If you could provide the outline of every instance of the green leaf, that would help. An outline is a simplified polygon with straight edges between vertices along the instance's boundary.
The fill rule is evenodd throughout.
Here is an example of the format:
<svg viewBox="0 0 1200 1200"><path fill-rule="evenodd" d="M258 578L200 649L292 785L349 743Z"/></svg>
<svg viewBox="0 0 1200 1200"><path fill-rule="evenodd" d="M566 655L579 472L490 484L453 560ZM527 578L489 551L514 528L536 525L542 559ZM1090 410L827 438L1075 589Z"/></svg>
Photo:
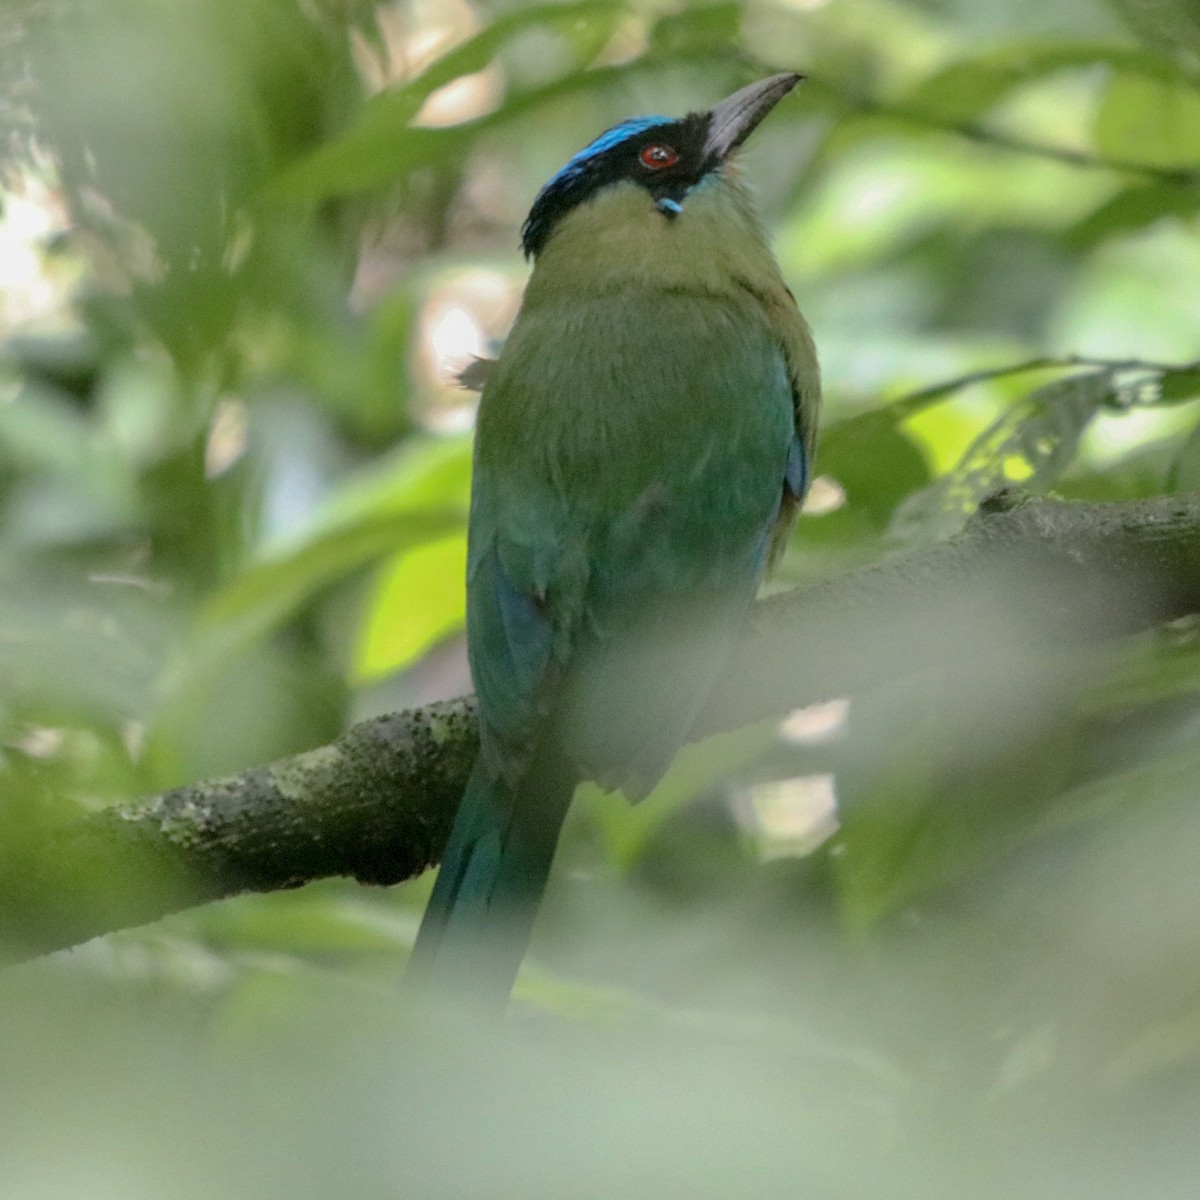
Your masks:
<svg viewBox="0 0 1200 1200"><path fill-rule="evenodd" d="M820 434L816 462L817 476L832 479L843 491L846 500L831 511L808 512L796 525L789 543L789 553L781 566L780 579L809 579L853 567L881 552L881 539L897 506L908 496L929 483L930 470L924 454L900 426L901 414L889 408L861 413L833 423Z"/></svg>
<svg viewBox="0 0 1200 1200"><path fill-rule="evenodd" d="M1124 74L1113 79L1106 90L1095 121L1094 133L1098 147L1108 157L1157 167L1191 169L1200 161L1200 91L1176 79L1154 79Z"/></svg>
<svg viewBox="0 0 1200 1200"><path fill-rule="evenodd" d="M405 668L449 634L463 626L465 614L466 536L462 534L436 541L399 554L383 568L370 597L353 656L354 682L373 682Z"/></svg>
<svg viewBox="0 0 1200 1200"><path fill-rule="evenodd" d="M1120 191L1076 224L1067 234L1070 244L1082 251L1091 250L1109 239L1146 228L1168 217L1191 217L1200 209L1200 189L1158 183L1133 185Z"/></svg>
<svg viewBox="0 0 1200 1200"><path fill-rule="evenodd" d="M404 442L399 452L362 471L341 486L327 501L317 532L332 532L348 524L387 514L403 515L414 510L455 508L465 513L469 500L472 439L469 435L431 438L412 437Z"/></svg>
<svg viewBox="0 0 1200 1200"><path fill-rule="evenodd" d="M479 72L488 66L505 44L517 35L533 28L561 28L575 39L584 33L607 35L625 10L623 6L610 0L584 0L578 3L534 5L516 9L497 18L479 33L439 58L409 84L381 93L365 105L359 127L389 128L394 132L409 123L432 93L461 77Z"/></svg>
<svg viewBox="0 0 1200 1200"><path fill-rule="evenodd" d="M393 952L411 942L411 920L386 908L346 895L339 885L326 883L305 889L303 893L281 893L244 896L229 904L209 907L176 919L174 924L190 932L192 927L208 941L229 950L250 950L307 954L338 954L380 951Z"/></svg>
<svg viewBox="0 0 1200 1200"><path fill-rule="evenodd" d="M878 528L885 528L896 506L906 497L929 483L929 468L924 456L913 442L898 426L899 415L887 408L862 414L837 423L822 437L819 448L818 466L821 473L832 475L846 492L848 502L858 513L865 513Z"/></svg>
<svg viewBox="0 0 1200 1200"><path fill-rule="evenodd" d="M1099 407L1111 399L1113 392L1112 371L1103 370L1056 380L1033 391L993 422L973 441L954 470L913 495L897 509L889 533L900 542L935 540L956 532L984 498L1006 486L1017 485L1029 491L1048 487L1072 461L1078 442Z"/></svg>
<svg viewBox="0 0 1200 1200"><path fill-rule="evenodd" d="M738 39L743 13L742 5L734 3L717 3L692 8L661 18L651 31L649 42L652 50L672 53L703 48L727 47Z"/></svg>
<svg viewBox="0 0 1200 1200"><path fill-rule="evenodd" d="M1186 62L1200 49L1200 14L1193 0L1109 0L1109 4L1141 39Z"/></svg>
<svg viewBox="0 0 1200 1200"><path fill-rule="evenodd" d="M540 5L511 12L431 65L421 76L404 87L384 92L369 102L351 127L295 165L275 185L275 189L294 198L321 199L395 182L416 168L449 161L460 155L480 131L491 128L530 106L538 96L555 94L553 87L587 85L588 76L573 72L555 85L512 97L492 114L446 128L408 128L427 96L455 79L484 69L508 39L529 29L562 27L576 37L581 29L612 29L624 8L607 0L586 0L582 3Z"/></svg>
<svg viewBox="0 0 1200 1200"><path fill-rule="evenodd" d="M465 526L469 492L471 438L410 438L399 454L357 475L333 494L303 543L278 551L249 568L207 600L198 620L200 631L241 638L261 636L295 614L321 590L362 569L395 554L461 531Z"/></svg>
<svg viewBox="0 0 1200 1200"><path fill-rule="evenodd" d="M1032 832L1040 835L1100 825L1115 818L1130 824L1143 823L1149 811L1158 806L1193 803L1200 772L1200 744L1192 738L1180 747L1157 755L1126 769L1089 779L1063 792L1047 807Z"/></svg>
<svg viewBox="0 0 1200 1200"><path fill-rule="evenodd" d="M1022 86L1064 71L1102 65L1153 79L1171 80L1178 76L1172 63L1148 51L1103 43L1055 42L1009 45L997 50L956 62L923 81L899 102L902 107L941 121L956 123L970 123L980 118Z"/></svg>
<svg viewBox="0 0 1200 1200"><path fill-rule="evenodd" d="M1200 366L1189 366L1165 371L1160 376L1158 402L1170 404L1189 401L1200 395Z"/></svg>
<svg viewBox="0 0 1200 1200"><path fill-rule="evenodd" d="M1200 694L1200 628L1194 621L1152 630L1144 634L1123 640L1109 652L1105 676L1100 686L1090 690L1086 700L1087 713L1109 720L1138 708Z"/></svg>
<svg viewBox="0 0 1200 1200"><path fill-rule="evenodd" d="M836 772L840 830L829 849L844 920L852 931L861 933L924 896L958 884L1044 831L1043 819L1079 772L1078 715L1053 692L1062 685L1057 663L1008 657L983 673L946 671L920 674L889 683L854 698Z"/></svg>
<svg viewBox="0 0 1200 1200"><path fill-rule="evenodd" d="M290 617L323 588L404 547L413 547L462 528L465 515L457 509L431 509L371 517L320 536L293 552L255 565L215 594L202 609L199 621L201 632L233 632L240 636L260 636Z"/></svg>

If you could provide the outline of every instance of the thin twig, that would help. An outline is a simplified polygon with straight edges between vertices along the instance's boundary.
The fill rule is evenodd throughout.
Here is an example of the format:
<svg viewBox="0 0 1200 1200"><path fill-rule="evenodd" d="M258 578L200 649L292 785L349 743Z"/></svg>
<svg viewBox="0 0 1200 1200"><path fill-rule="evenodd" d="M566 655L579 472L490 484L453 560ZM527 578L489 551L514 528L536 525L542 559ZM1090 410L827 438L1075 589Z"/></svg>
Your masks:
<svg viewBox="0 0 1200 1200"><path fill-rule="evenodd" d="M1120 158L1105 157L1092 152L1035 141L994 129L976 122L960 122L906 105L882 100L840 85L824 78L808 75L808 85L841 102L852 114L892 118L929 129L953 134L1006 151L1044 159L1083 169L1100 169L1146 177L1171 186L1189 187L1200 185L1200 170L1193 168L1175 168Z"/></svg>
<svg viewBox="0 0 1200 1200"><path fill-rule="evenodd" d="M1110 373L1140 371L1155 375L1187 372L1200 370L1200 360L1177 364L1138 359L1115 359L1074 354L1062 356L1039 356L1002 366L977 370L905 394L872 412L883 411L897 418L903 418L914 414L952 394L980 383L1039 370L1083 368L1106 371Z"/></svg>

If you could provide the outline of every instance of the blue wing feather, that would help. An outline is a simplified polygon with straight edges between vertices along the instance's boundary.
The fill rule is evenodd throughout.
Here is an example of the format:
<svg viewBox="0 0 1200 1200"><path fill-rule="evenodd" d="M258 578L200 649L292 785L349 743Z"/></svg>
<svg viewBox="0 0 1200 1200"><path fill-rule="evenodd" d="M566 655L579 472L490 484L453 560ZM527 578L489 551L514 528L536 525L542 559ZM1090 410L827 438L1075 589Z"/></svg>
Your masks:
<svg viewBox="0 0 1200 1200"><path fill-rule="evenodd" d="M785 485L791 496L797 500L802 499L806 492L808 483L807 456L799 431L793 439L789 449L784 478Z"/></svg>
<svg viewBox="0 0 1200 1200"><path fill-rule="evenodd" d="M533 588L517 586L507 570L494 540L475 556L468 578L469 652L472 674L479 700L484 757L499 774L509 774L516 767L516 753L531 735L539 713L540 685L550 660L554 633L545 613L538 605Z"/></svg>

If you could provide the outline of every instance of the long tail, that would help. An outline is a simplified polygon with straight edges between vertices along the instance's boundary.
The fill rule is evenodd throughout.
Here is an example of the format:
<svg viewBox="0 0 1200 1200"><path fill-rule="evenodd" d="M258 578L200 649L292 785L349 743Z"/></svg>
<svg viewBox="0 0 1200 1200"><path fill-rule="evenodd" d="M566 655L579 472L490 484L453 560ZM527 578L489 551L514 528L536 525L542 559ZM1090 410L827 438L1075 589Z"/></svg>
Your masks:
<svg viewBox="0 0 1200 1200"><path fill-rule="evenodd" d="M576 778L553 755L538 755L518 786L491 777L480 758L476 761L453 826L440 871L420 927L408 968L409 977L453 992L487 1008L503 1009L528 944L533 924L546 885L560 831L575 788Z"/></svg>

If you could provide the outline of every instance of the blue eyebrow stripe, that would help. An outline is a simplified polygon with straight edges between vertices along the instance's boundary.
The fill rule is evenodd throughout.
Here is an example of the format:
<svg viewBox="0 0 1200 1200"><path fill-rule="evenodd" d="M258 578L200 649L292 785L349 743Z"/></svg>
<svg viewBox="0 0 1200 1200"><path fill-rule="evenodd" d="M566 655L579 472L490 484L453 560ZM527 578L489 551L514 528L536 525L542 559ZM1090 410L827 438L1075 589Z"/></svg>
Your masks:
<svg viewBox="0 0 1200 1200"><path fill-rule="evenodd" d="M559 181L577 174L586 163L639 133L654 127L671 123L671 118L660 116L644 116L626 120L604 132L570 159L549 182L543 191Z"/></svg>

